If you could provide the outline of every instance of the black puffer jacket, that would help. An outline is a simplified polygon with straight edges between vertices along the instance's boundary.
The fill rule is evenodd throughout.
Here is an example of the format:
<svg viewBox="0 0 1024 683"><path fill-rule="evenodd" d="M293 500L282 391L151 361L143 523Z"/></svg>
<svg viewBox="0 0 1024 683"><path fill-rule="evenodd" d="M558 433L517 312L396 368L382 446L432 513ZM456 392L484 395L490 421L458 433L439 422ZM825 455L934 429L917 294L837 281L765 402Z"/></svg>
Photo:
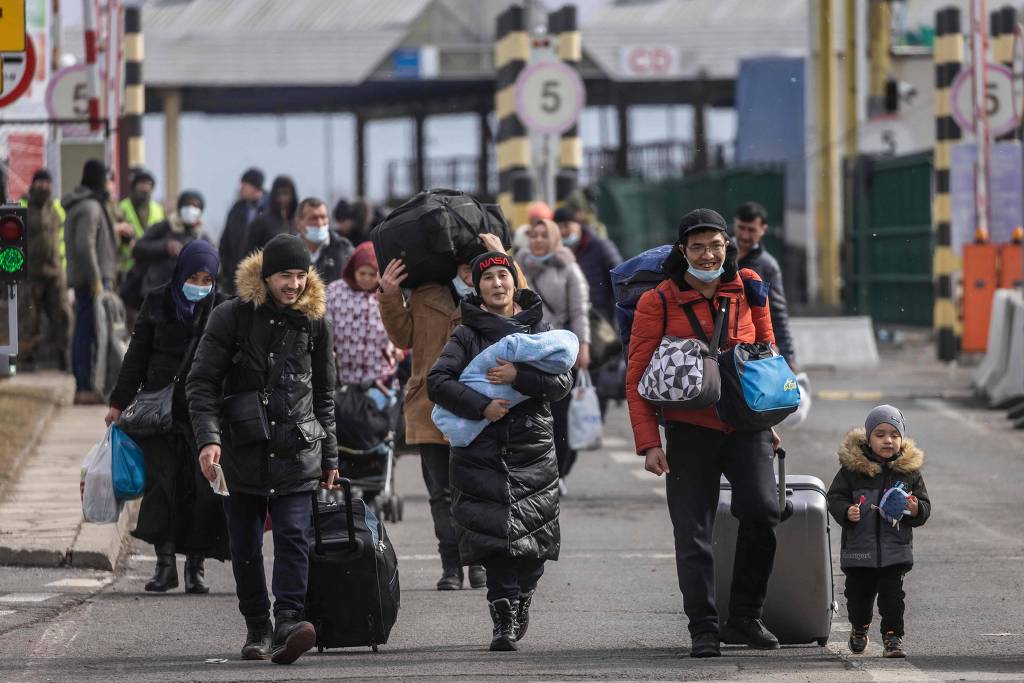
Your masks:
<svg viewBox="0 0 1024 683"><path fill-rule="evenodd" d="M139 391L156 391L171 383L196 333L201 334L213 307L227 298L218 293L215 299L208 297L197 305L195 321L190 325L177 320L173 302L166 286L153 290L144 300L109 404L122 410L128 406ZM174 391L172 409L173 420L188 422L189 418L185 387L185 381L192 362L186 364Z"/></svg>
<svg viewBox="0 0 1024 683"><path fill-rule="evenodd" d="M843 530L840 556L842 568L862 567L877 568L895 565L913 565L913 528L921 526L929 519L932 505L920 469L925 456L912 440L905 439L898 454L886 462L870 452L864 429L855 429L846 436L838 452L841 468L834 478L827 495L827 502L830 513ZM918 499L919 511L916 517L905 515L896 527L883 520L878 511L871 507L879 503L884 492L899 482L903 482L908 490ZM860 503L862 497L860 521L855 523L848 520L847 511L851 504Z"/></svg>
<svg viewBox="0 0 1024 683"><path fill-rule="evenodd" d="M519 363L513 388L530 398L511 409L504 419L488 425L468 447L452 449L451 470L452 508L463 563L475 563L491 557L519 557L557 560L560 546L557 463L553 444L553 426L549 403L563 398L571 389L571 374L551 375ZM490 399L459 382L462 371L482 350L509 334L542 332L551 328L542 321L541 299L528 289L517 292L517 301L524 310L510 319L482 310L478 296L472 295L461 304L462 325L457 327L427 378L429 400L466 419L481 419Z"/></svg>
<svg viewBox="0 0 1024 683"><path fill-rule="evenodd" d="M218 306L211 315L188 378L187 389L190 411L198 447L217 443L223 447L221 461L229 491L255 495L274 496L316 490L322 469L338 468L334 404L335 372L330 322L326 318L326 288L312 267L309 271L306 288L294 306L282 309L274 304L260 274L263 257L262 251L250 255L239 265L235 283L238 297ZM233 448L227 423L223 425L221 414L224 395L262 389L276 353L288 329L298 331L291 356L266 408L273 432L272 441Z"/></svg>
<svg viewBox="0 0 1024 683"><path fill-rule="evenodd" d="M344 268L355 249L350 241L331 229L329 242L321 248L321 252L314 265L323 282L327 285L341 278Z"/></svg>
<svg viewBox="0 0 1024 683"><path fill-rule="evenodd" d="M754 270L769 287L769 306L772 324L778 348L781 353L792 366L796 361L794 342L789 326L788 306L784 290L782 273L778 261L758 243L744 258L738 261L738 267Z"/></svg>

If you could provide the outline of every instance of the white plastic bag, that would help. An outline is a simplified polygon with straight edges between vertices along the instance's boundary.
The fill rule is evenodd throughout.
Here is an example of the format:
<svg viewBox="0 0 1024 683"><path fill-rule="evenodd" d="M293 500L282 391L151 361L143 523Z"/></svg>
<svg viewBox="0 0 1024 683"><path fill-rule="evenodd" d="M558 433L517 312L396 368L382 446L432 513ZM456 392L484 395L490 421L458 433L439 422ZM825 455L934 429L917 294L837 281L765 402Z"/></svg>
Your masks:
<svg viewBox="0 0 1024 683"><path fill-rule="evenodd" d="M579 371L572 393L569 411L568 438L570 448L574 450L595 450L601 447L603 427L598 398L596 390L587 371Z"/></svg>
<svg viewBox="0 0 1024 683"><path fill-rule="evenodd" d="M96 523L115 523L118 519L120 507L115 497L112 476L112 430L108 427L103 439L91 449L82 466L82 508L85 521Z"/></svg>
<svg viewBox="0 0 1024 683"><path fill-rule="evenodd" d="M786 417L779 427L786 428L797 428L806 420L810 411L812 402L812 394L808 375L803 372L797 374L797 380L800 397L800 403L798 409Z"/></svg>

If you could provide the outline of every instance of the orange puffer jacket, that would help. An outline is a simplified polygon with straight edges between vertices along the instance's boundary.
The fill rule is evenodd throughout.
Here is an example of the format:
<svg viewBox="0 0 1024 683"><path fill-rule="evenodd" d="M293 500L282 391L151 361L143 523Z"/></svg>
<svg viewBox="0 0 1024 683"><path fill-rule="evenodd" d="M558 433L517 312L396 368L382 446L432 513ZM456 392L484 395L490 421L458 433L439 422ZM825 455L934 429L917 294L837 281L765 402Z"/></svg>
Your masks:
<svg viewBox="0 0 1024 683"><path fill-rule="evenodd" d="M627 368L626 393L637 453L642 454L651 448L662 446L656 407L641 397L638 392L638 385L664 335L686 338L700 338L694 331L682 305L690 304L708 339L713 335L714 311L723 296L729 299L729 320L726 328L727 348L739 343L775 342L768 305L768 287L751 269L742 269L733 280L720 283L712 300L705 300L700 292L691 288L682 289L669 278L654 289L643 294L637 303L630 341ZM722 431L732 431L718 416L713 406L697 410L664 409L664 421L683 422ZM658 292L663 294L667 303L668 319L666 323L663 305Z"/></svg>

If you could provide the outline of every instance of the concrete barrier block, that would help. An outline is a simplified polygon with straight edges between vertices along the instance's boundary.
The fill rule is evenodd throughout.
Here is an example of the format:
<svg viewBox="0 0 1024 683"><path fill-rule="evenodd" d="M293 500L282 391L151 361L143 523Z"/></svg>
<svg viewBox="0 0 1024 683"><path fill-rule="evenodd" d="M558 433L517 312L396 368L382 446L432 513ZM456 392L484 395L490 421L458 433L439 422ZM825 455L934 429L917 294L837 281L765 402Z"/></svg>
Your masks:
<svg viewBox="0 0 1024 683"><path fill-rule="evenodd" d="M1005 372L1008 361L1012 327L1011 323L1016 304L1020 304L1023 300L1019 291L1007 289L998 289L993 298L986 352L981 362L973 374L972 383L977 391L987 397Z"/></svg>
<svg viewBox="0 0 1024 683"><path fill-rule="evenodd" d="M1018 298L1013 301L1009 324L1010 337L1005 370L995 380L991 390L987 393L989 406L1001 408L1024 396L1024 301Z"/></svg>
<svg viewBox="0 0 1024 683"><path fill-rule="evenodd" d="M818 318L802 317L790 319L790 329L793 336L798 363L801 369L824 368L836 369L873 368L880 364L871 318L865 316L857 317L824 317Z"/></svg>

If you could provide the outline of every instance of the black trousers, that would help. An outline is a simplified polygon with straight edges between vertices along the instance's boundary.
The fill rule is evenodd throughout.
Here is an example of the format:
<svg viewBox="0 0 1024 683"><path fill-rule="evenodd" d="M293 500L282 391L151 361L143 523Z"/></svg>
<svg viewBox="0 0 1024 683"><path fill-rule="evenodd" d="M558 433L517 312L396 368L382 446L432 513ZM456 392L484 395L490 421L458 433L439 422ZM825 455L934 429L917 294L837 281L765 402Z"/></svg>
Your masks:
<svg viewBox="0 0 1024 683"><path fill-rule="evenodd" d="M263 541L265 518L269 509L273 529L274 555L272 590L275 598L274 615L287 610L303 612L306 593L309 562L309 546L312 535L312 496L310 491L271 498L233 493L224 499L233 569L240 611L245 618L254 619L269 614L270 606L266 585L263 557Z"/></svg>
<svg viewBox="0 0 1024 683"><path fill-rule="evenodd" d="M487 575L487 599L489 603L504 598L511 600L517 599L520 595L535 589L544 571L545 560L534 558L495 557L484 561Z"/></svg>
<svg viewBox="0 0 1024 683"><path fill-rule="evenodd" d="M727 433L683 423L669 422L666 427L668 461L670 472L666 477L667 500L674 531L678 580L691 635L718 631L712 539L714 522L719 499L720 477L724 474L732 486L731 512L739 521L730 599L730 616L760 618L776 550L775 527L780 521L777 486L773 471L773 454L770 431Z"/></svg>
<svg viewBox="0 0 1024 683"><path fill-rule="evenodd" d="M420 444L421 467L429 498L429 503L442 564L445 569L456 569L462 566L451 511L450 466L450 447L443 444Z"/></svg>
<svg viewBox="0 0 1024 683"><path fill-rule="evenodd" d="M846 576L845 596L847 600L848 614L851 625L856 628L865 628L871 624L876 594L879 614L881 618L880 630L882 634L892 631L899 637L904 637L905 593L903 589L903 578L910 569L909 565L902 564L879 568L847 568L842 570Z"/></svg>

